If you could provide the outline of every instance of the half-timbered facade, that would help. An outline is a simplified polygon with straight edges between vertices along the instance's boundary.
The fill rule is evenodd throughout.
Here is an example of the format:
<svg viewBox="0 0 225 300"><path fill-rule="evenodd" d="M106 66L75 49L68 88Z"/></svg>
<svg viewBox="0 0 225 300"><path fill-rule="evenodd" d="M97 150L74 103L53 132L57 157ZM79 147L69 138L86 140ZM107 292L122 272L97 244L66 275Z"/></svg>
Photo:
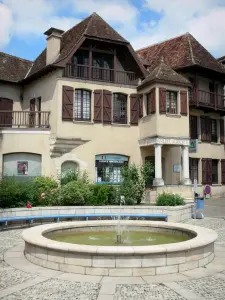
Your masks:
<svg viewBox="0 0 225 300"><path fill-rule="evenodd" d="M222 195L225 191L224 117L225 109L223 85L225 80L224 67L215 59L189 34L145 48L135 52L129 42L121 36L100 17L95 13L66 32L52 27L45 32L47 41L46 48L33 62L0 53L0 153L2 162L0 172L2 176L13 176L24 178L42 175L56 175L70 168L77 168L87 170L92 180L99 184L110 183L119 184L121 180L120 171L121 166L132 163L141 164L149 160L155 164L155 179L150 184L157 193L166 190L178 192L188 198L192 196L192 181L198 179L199 191L202 192L206 183L213 187L213 195ZM195 146L190 148L190 141Z"/></svg>

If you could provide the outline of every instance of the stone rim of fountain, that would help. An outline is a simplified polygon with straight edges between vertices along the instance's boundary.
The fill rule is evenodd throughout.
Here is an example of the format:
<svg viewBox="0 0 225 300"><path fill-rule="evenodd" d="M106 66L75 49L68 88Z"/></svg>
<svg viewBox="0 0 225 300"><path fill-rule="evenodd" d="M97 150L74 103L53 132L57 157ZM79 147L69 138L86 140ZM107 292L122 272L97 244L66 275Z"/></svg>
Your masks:
<svg viewBox="0 0 225 300"><path fill-rule="evenodd" d="M210 229L184 224L172 223L153 221L126 221L122 220L121 224L129 226L146 227L159 227L189 232L197 236L187 241L169 244L145 246L94 246L79 244L73 244L55 241L42 236L52 231L84 227L116 226L117 221L98 221L68 222L64 223L43 225L27 229L21 234L25 242L25 255L27 259L35 264L52 269L79 274L115 276L135 276L176 273L204 266L214 259L214 243L217 238L217 233Z"/></svg>

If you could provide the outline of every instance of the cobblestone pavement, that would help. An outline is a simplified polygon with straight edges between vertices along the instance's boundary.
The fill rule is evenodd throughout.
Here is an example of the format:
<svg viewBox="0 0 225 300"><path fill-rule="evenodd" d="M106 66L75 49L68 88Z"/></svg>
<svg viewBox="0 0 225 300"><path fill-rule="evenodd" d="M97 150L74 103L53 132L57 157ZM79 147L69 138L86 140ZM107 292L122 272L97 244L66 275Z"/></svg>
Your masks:
<svg viewBox="0 0 225 300"><path fill-rule="evenodd" d="M216 258L217 262L208 267L184 272L182 274L164 275L160 277L150 276L146 276L134 278L104 278L96 276L88 276L65 273L45 269L44 273L39 273L34 270L41 270L42 268L35 266L31 268L31 264L26 266L26 261L24 257L20 262L20 257L16 258L17 254L4 262L8 252L13 251L18 248L22 254L23 242L19 235L25 229L19 229L4 231L0 231L0 300L71 300L75 299L84 300L184 300L225 300L225 220L221 218L206 218L202 220L189 220L187 223L210 228L216 231L219 237L216 243L216 248L218 255Z"/></svg>

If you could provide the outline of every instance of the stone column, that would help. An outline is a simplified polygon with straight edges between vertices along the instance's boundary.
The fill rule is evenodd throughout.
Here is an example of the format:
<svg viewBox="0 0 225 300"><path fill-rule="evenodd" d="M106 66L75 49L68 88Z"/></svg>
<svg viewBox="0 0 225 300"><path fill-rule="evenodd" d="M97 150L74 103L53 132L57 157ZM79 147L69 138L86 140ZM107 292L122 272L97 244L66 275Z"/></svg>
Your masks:
<svg viewBox="0 0 225 300"><path fill-rule="evenodd" d="M183 184L186 185L191 185L192 183L190 179L189 170L189 147L187 146L183 146L182 149L182 160L183 164L182 168L183 172Z"/></svg>
<svg viewBox="0 0 225 300"><path fill-rule="evenodd" d="M162 154L161 156L162 145L156 144L154 145L155 149L155 179L153 181L153 186L163 186L164 184L164 182L162 178Z"/></svg>

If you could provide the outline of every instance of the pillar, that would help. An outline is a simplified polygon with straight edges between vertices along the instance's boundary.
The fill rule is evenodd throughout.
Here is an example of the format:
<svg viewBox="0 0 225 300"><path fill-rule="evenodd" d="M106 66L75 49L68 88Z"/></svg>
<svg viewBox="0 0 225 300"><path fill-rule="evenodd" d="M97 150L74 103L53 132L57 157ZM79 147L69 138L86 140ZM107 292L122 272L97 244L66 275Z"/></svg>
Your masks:
<svg viewBox="0 0 225 300"><path fill-rule="evenodd" d="M184 185L190 185L192 184L190 179L189 170L189 147L187 146L183 146L182 149L182 157L183 167L182 165L183 175L182 173L183 180L182 180Z"/></svg>
<svg viewBox="0 0 225 300"><path fill-rule="evenodd" d="M153 181L153 186L163 186L164 184L164 182L162 178L162 153L161 155L162 149L162 145L160 145L156 144L155 146L154 144L155 150L155 179Z"/></svg>

